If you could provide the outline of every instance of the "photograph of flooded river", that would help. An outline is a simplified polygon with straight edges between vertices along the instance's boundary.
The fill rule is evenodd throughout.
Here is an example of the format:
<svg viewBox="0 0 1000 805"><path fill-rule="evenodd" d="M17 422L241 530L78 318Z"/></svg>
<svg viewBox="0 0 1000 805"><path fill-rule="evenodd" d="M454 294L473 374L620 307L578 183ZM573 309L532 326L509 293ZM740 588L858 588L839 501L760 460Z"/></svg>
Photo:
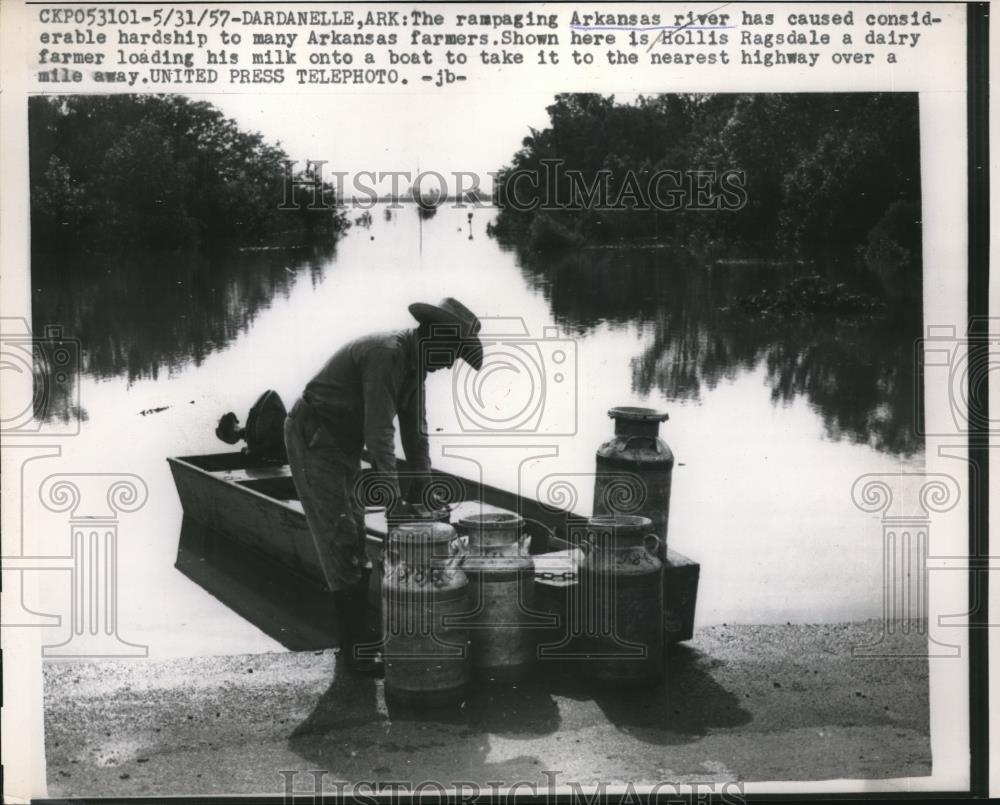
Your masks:
<svg viewBox="0 0 1000 805"><path fill-rule="evenodd" d="M121 633L150 644L151 657L277 649L276 645L173 570L181 511L164 457L214 452L222 447L213 434L221 412L245 412L266 387L290 400L335 346L367 330L407 326L406 305L415 298L438 298L446 289L484 317L521 316L532 335L552 326L578 346L578 432L576 436L517 440L529 444L558 444L560 456L544 460L544 472L591 473L595 448L611 433L607 409L624 403L663 407L671 415L660 431L677 457L671 507L671 546L703 563L696 624L859 621L882 616L882 545L879 521L852 504L851 487L859 475L922 467L922 444L914 434L913 343L920 333L919 293L904 288L891 322L816 330L812 324L751 322L722 311L745 291L778 287L797 266L735 262L706 265L679 250L612 247L525 261L484 233L494 209L475 210L469 239L468 209L443 208L426 221L407 203L386 219L382 206L374 208L370 228L353 227L329 255L306 250L254 251L218 259L165 256L149 261L142 284L132 283L135 261L95 258L35 268L35 324L60 323L80 337L85 351L78 397L87 417L63 454L94 470L138 472L150 486L149 504L124 524L120 553ZM455 419L450 378L431 378L428 388L431 433ZM483 482L511 489L518 480L512 467L485 465ZM461 472L466 461L442 457L435 464ZM584 488L578 508L586 514L590 501ZM857 283L880 283L876 276L859 276Z"/></svg>
<svg viewBox="0 0 1000 805"><path fill-rule="evenodd" d="M79 347L79 372L47 387L37 410L45 428L65 431L58 457L39 455L23 464L24 489L44 489L51 472L135 476L149 497L118 517L113 627L135 657L66 659L53 650L44 662L47 774L52 795L280 792L282 770L325 769L331 784L364 780L534 780L547 769L575 782L886 779L930 774L926 610L918 599L889 600L899 572L915 594L909 561L888 565L882 513L856 490L865 476L892 477L899 499L918 499L925 457L914 349L924 327L916 97L865 96L664 96L621 101L589 95L560 95L530 113L549 127L509 126L520 137L479 155L490 169L537 171L554 151L609 171L612 189L663 164L747 167L745 187L721 184L722 200L740 200L733 211L515 209L487 190L465 199L382 195L317 217L279 211L282 177L265 174L285 153L211 110L185 101L85 99L34 105L32 327L36 335L55 325ZM232 562L181 567L182 486L166 460L233 452L215 436L222 414L245 415L264 390L275 390L289 408L338 347L367 333L415 327L408 305L457 298L482 322L483 370L473 376L464 364L426 377L427 431L433 468L586 517L591 515L596 450L614 431L609 409L634 405L667 413L658 433L674 454L668 548L699 567L691 637L668 647L663 683L653 691L590 689L576 668L547 666L514 688L474 688L454 721L442 713L410 718L393 711L384 683L346 672L328 643L303 645L284 637L281 611L256 619L222 593L238 576L243 546L225 543ZM43 557L67 554L66 509L24 499L33 527L25 548ZM246 163L199 161L175 133L201 116L211 137L246 149ZM91 144L109 136L100 116L127 118L129 136L111 145L89 198L81 186ZM23 600L33 613L71 613L68 587L46 582ZM540 425L503 432L474 425L536 402ZM789 119L782 171L774 173L773 134ZM46 629L45 645L68 641L73 618ZM159 193L137 192L129 165L138 163ZM901 120L887 135L873 124L891 107ZM228 482L227 468L208 457L204 475ZM66 146L73 116L90 136ZM528 339L527 364L504 359ZM289 524L288 493L274 493ZM364 134L344 134L363 150Z"/></svg>

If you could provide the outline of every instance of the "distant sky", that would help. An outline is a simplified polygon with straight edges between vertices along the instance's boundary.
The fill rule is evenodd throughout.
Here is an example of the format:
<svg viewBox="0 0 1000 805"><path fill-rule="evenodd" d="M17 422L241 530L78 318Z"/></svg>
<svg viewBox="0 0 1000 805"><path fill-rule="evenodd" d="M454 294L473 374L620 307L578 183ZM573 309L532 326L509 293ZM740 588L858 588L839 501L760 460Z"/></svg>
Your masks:
<svg viewBox="0 0 1000 805"><path fill-rule="evenodd" d="M553 94L486 95L449 93L445 94L397 95L269 95L236 93L191 95L211 102L246 129L259 131L272 142L280 139L283 148L295 159L328 159L326 170L363 171L436 171L448 175L455 171L472 171L482 174L506 165L529 133L529 127L544 128L549 120L544 108L552 102Z"/></svg>

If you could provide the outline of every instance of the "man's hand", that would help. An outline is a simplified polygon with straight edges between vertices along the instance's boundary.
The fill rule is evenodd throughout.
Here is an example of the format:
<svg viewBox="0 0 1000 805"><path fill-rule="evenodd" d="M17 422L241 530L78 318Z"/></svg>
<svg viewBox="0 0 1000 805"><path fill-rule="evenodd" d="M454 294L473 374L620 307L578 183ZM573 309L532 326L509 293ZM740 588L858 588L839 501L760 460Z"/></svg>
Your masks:
<svg viewBox="0 0 1000 805"><path fill-rule="evenodd" d="M404 500L399 500L387 509L387 518L396 518L415 517L421 514L420 510L414 505Z"/></svg>
<svg viewBox="0 0 1000 805"><path fill-rule="evenodd" d="M431 475L430 470L412 475L409 480L407 488L404 492L407 499L416 503L424 504L432 501L425 501L425 492L431 481Z"/></svg>

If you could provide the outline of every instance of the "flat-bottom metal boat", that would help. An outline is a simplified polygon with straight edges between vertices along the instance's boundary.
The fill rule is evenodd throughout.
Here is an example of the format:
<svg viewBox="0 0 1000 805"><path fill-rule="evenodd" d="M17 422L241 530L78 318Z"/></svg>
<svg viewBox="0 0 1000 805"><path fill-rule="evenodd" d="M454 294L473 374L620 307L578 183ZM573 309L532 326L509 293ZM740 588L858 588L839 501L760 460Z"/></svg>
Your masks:
<svg viewBox="0 0 1000 805"><path fill-rule="evenodd" d="M167 458L182 505L183 515L176 568L284 646L293 650L328 648L337 645L332 596L325 584L320 556L308 528L288 465L257 463L241 452ZM456 522L466 513L481 511L510 511L524 516L536 567L536 580L540 601L559 602L561 590L575 583L573 558L578 548L569 541L570 525L581 522L581 515L547 506L533 499L434 469L433 482L448 490L453 503L451 519ZM700 565L669 549L665 558L665 627L669 641L683 641L691 638ZM380 566L386 525L384 509L370 509L366 515L368 556ZM377 606L380 580L374 573L370 601Z"/></svg>

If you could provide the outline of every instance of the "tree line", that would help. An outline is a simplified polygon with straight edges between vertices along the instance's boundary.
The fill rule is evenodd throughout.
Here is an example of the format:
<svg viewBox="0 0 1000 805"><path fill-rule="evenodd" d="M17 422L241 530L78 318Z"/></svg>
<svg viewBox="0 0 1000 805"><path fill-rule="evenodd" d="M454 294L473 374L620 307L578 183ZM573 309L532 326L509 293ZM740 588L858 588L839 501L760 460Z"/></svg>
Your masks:
<svg viewBox="0 0 1000 805"><path fill-rule="evenodd" d="M920 193L918 96L900 93L802 94L733 94L640 96L633 104L594 94L559 94L548 108L549 125L541 130L532 129L498 179L496 197L502 208L493 231L499 237L518 240L539 251L584 244L653 241L754 253L806 254L834 249L853 251L870 264L882 266L920 265ZM742 173L745 195L737 209L664 209L626 188L660 171ZM571 174L595 178L602 170L609 177L610 197L619 201L620 210L589 204L543 210L545 199L568 198L574 191ZM525 172L542 178L535 183L513 180ZM563 170L553 176L551 161L558 161Z"/></svg>
<svg viewBox="0 0 1000 805"><path fill-rule="evenodd" d="M35 96L29 101L29 154L32 248L37 251L69 251L170 250L183 247L305 242L334 239L347 225L343 211L308 209L311 188L298 186L293 190L300 209L283 209L288 156L279 144L270 144L260 133L246 132L211 104L177 95ZM327 185L330 200L334 199L332 186ZM310 178L299 170L297 179Z"/></svg>

